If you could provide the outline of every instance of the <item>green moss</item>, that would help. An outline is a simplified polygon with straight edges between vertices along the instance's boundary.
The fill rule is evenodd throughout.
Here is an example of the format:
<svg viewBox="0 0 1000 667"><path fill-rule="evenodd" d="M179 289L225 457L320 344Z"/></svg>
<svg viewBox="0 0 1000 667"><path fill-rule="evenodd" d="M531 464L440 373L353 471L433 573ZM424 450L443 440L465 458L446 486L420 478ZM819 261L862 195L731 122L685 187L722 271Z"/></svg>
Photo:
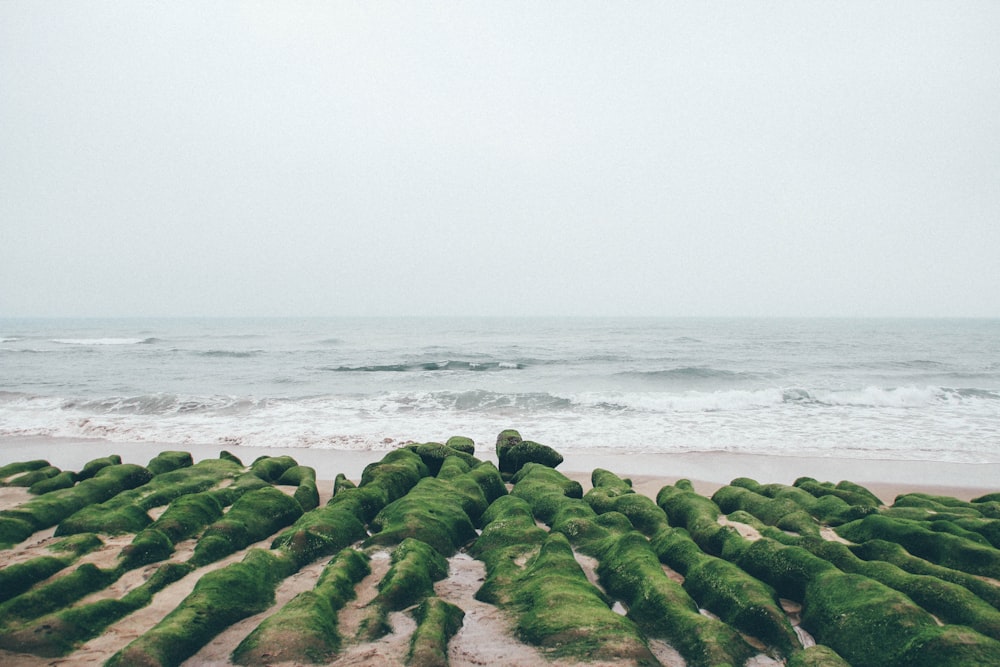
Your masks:
<svg viewBox="0 0 1000 667"><path fill-rule="evenodd" d="M895 542L914 555L947 567L978 575L1000 578L1000 550L948 533L935 532L919 522L892 518L879 515L872 515L863 519L846 524L835 529L841 536L855 542L879 539Z"/></svg>
<svg viewBox="0 0 1000 667"><path fill-rule="evenodd" d="M28 520L19 516L5 516L0 511L0 548L4 549L8 548L25 540L32 535L35 531L34 525Z"/></svg>
<svg viewBox="0 0 1000 667"><path fill-rule="evenodd" d="M829 561L845 572L863 575L903 593L926 610L947 623L965 625L995 639L1000 639L1000 611L963 587L931 576L911 574L892 564L881 561L866 561L859 558L846 546L840 543L820 541L811 541L804 543L812 552Z"/></svg>
<svg viewBox="0 0 1000 667"><path fill-rule="evenodd" d="M517 619L517 632L522 640L549 650L553 656L582 658L592 660L611 659L651 665L658 664L649 651L638 629L632 621L613 612L600 592L591 584L575 559L569 543L564 535L555 532L547 538L538 555L513 583L512 600Z"/></svg>
<svg viewBox="0 0 1000 667"><path fill-rule="evenodd" d="M95 534L77 534L79 535L70 536L55 542L46 548L55 553L68 554L74 557L78 557L96 550L103 546L102 540Z"/></svg>
<svg viewBox="0 0 1000 667"><path fill-rule="evenodd" d="M291 527L281 533L272 544L272 549L279 549L288 554L300 567L320 557L336 554L347 546L365 538L367 534L364 526L356 515L343 509L337 505L328 505L302 515Z"/></svg>
<svg viewBox="0 0 1000 667"><path fill-rule="evenodd" d="M512 494L527 500L536 519L550 525L553 518L565 498L583 499L582 485L551 468L535 463L528 463L523 466L511 480L515 484Z"/></svg>
<svg viewBox="0 0 1000 667"><path fill-rule="evenodd" d="M46 615L7 634L3 641L11 650L40 656L53 657L65 655L75 649L82 643L103 633L108 626L149 603L155 593L189 573L194 568L188 564L168 563L156 570L143 584L132 590L120 599L107 598L88 604L75 606Z"/></svg>
<svg viewBox="0 0 1000 667"><path fill-rule="evenodd" d="M128 533L136 533L149 525L152 521L146 512L134 505L115 506L101 503L84 508L61 522L55 532L56 536L70 535L82 533L94 533L98 532L109 535L118 535Z"/></svg>
<svg viewBox="0 0 1000 667"><path fill-rule="evenodd" d="M219 455L219 459L233 463L242 468L243 466L241 459L226 450L222 450Z"/></svg>
<svg viewBox="0 0 1000 667"><path fill-rule="evenodd" d="M398 610L406 608L433 593L433 582L446 578L448 571L448 564L442 555L430 545L417 539L407 538L393 551L390 570L379 584L377 603L383 605L390 610Z"/></svg>
<svg viewBox="0 0 1000 667"><path fill-rule="evenodd" d="M278 483L278 481L287 470L298 465L294 458L287 456L272 457L270 456L262 456L255 460L250 467L250 472L269 483Z"/></svg>
<svg viewBox="0 0 1000 667"><path fill-rule="evenodd" d="M857 667L901 665L902 653L908 643L920 635L922 631L935 626L933 618L901 594L864 576L844 573L832 567L809 581L803 605L802 625L813 634L818 642L832 647L851 664Z"/></svg>
<svg viewBox="0 0 1000 667"><path fill-rule="evenodd" d="M864 506L874 509L882 505L882 501L862 486L844 481L839 482L836 486L828 482L821 483L812 478L804 477L796 480L794 486L803 489L818 498L827 495L833 495L843 500L850 505Z"/></svg>
<svg viewBox="0 0 1000 667"><path fill-rule="evenodd" d="M119 455L111 455L94 459L86 463L77 476L78 481L82 481L94 477L98 472L107 467L121 465L123 461Z"/></svg>
<svg viewBox="0 0 1000 667"><path fill-rule="evenodd" d="M246 494L236 501L224 517L207 528L195 549L191 562L198 566L208 564L273 534L279 529L289 525L302 515L301 507L294 499L274 487L267 486Z"/></svg>
<svg viewBox="0 0 1000 667"><path fill-rule="evenodd" d="M474 467L470 470L469 475L476 483L480 488L488 505L508 493L502 478L498 470L494 464L490 462L484 462Z"/></svg>
<svg viewBox="0 0 1000 667"><path fill-rule="evenodd" d="M40 556L21 563L9 565L0 570L0 602L3 602L23 593L39 582L43 581L66 567L71 559L48 556Z"/></svg>
<svg viewBox="0 0 1000 667"><path fill-rule="evenodd" d="M552 448L536 442L524 440L503 448L498 448L498 467L501 474L505 476L511 476L515 474L525 465L530 463L555 468L564 461L562 455Z"/></svg>
<svg viewBox="0 0 1000 667"><path fill-rule="evenodd" d="M529 505L524 499L508 495L500 498L492 503L482 517L484 527L480 536L469 549L470 554L485 562L487 575L483 585L476 594L477 599L493 604L509 604L510 584L522 571L517 562L537 552L547 538L547 532L536 525Z"/></svg>
<svg viewBox="0 0 1000 667"><path fill-rule="evenodd" d="M51 466L41 468L23 473L14 477L8 481L7 486L30 487L50 479L56 476L61 472L58 468Z"/></svg>
<svg viewBox="0 0 1000 667"><path fill-rule="evenodd" d="M305 513L319 506L319 498L315 471L312 467L302 466L295 466L285 471L277 483L281 485L295 485L297 488L293 495Z"/></svg>
<svg viewBox="0 0 1000 667"><path fill-rule="evenodd" d="M76 482L76 474L70 471L62 471L56 475L36 482L29 487L29 492L33 495L43 495L50 492L62 489L71 488Z"/></svg>
<svg viewBox="0 0 1000 667"><path fill-rule="evenodd" d="M429 597L422 601L413 611L413 616L418 624L411 638L410 645L407 657L407 664L422 667L445 667L449 664L447 646L450 639L461 628L465 612L458 607L437 597Z"/></svg>
<svg viewBox="0 0 1000 667"><path fill-rule="evenodd" d="M269 665L277 662L322 664L330 661L339 649L342 641L336 625L338 611L355 595L354 587L370 570L366 556L354 550L344 549L325 568L315 588L298 595L274 614L265 620L239 644L232 654L233 663L244 665Z"/></svg>
<svg viewBox="0 0 1000 667"><path fill-rule="evenodd" d="M926 575L962 586L995 608L1000 609L1000 589L970 574L938 565L912 555L897 544L883 540L871 540L849 548L860 558L871 561L876 560L891 563L912 574Z"/></svg>
<svg viewBox="0 0 1000 667"><path fill-rule="evenodd" d="M802 647L779 602L774 589L753 577L732 563L706 554L700 550L683 529L664 528L656 534L649 545L661 561L685 576L683 588L700 606L709 610L741 632L754 637L786 656Z"/></svg>
<svg viewBox="0 0 1000 667"><path fill-rule="evenodd" d="M852 667L832 649L823 645L815 645L793 654L787 661L787 667Z"/></svg>
<svg viewBox="0 0 1000 667"><path fill-rule="evenodd" d="M35 498L13 509L0 511L0 542L8 542L7 536L15 537L24 528L17 522L22 522L31 527L32 532L45 529L54 526L81 509L91 505L104 502L124 491L142 486L153 478L146 469L140 466L129 464L121 464L100 468L94 477L85 480L70 488L58 490ZM13 519L15 522L6 522L2 519Z"/></svg>
<svg viewBox="0 0 1000 667"><path fill-rule="evenodd" d="M279 581L294 572L294 563L272 552L253 549L239 562L208 573L201 577L190 595L156 625L113 656L106 664L110 667L129 665L178 665L194 654L220 632L237 621L265 610L274 603L274 590Z"/></svg>
<svg viewBox="0 0 1000 667"><path fill-rule="evenodd" d="M0 607L0 625L20 624L66 606L93 592L104 588L117 579L118 573L101 569L90 563L83 563L72 572L36 587L3 603Z"/></svg>
<svg viewBox="0 0 1000 667"><path fill-rule="evenodd" d="M4 485L7 479L15 475L30 471L48 467L51 465L48 460L31 460L29 461L14 462L0 466L0 485Z"/></svg>
<svg viewBox="0 0 1000 667"><path fill-rule="evenodd" d="M429 477L422 479L409 493L386 506L371 522L374 533L365 544L394 545L409 537L416 537L428 543L445 556L450 556L460 547L475 538L475 529L469 513L473 513L477 518L486 509L486 501L479 486L467 474L450 480Z"/></svg>
<svg viewBox="0 0 1000 667"><path fill-rule="evenodd" d="M619 512L627 517L635 528L646 535L651 535L668 526L668 521L665 512L646 496L634 493L630 481L620 478L612 472L601 469L595 469L591 476L593 488L583 497L597 513Z"/></svg>
<svg viewBox="0 0 1000 667"><path fill-rule="evenodd" d="M727 514L739 510L743 510L758 518L766 524L805 535L819 536L819 526L809 513L800 505L794 501L786 498L770 498L743 487L730 485L717 490L712 499L722 512ZM815 503L810 503L811 508Z"/></svg>
<svg viewBox="0 0 1000 667"><path fill-rule="evenodd" d="M342 473L338 473L334 481L333 497L335 496L343 490L346 489L353 489L357 486Z"/></svg>
<svg viewBox="0 0 1000 667"><path fill-rule="evenodd" d="M480 463L473 455L457 450L440 443L424 443L405 446L405 448L416 453L427 467L429 474L435 476L439 474L441 467L448 458L455 457L460 459L470 468Z"/></svg>
<svg viewBox="0 0 1000 667"><path fill-rule="evenodd" d="M452 436L447 440L445 444L452 449L472 455L475 455L475 444L473 439L463 436Z"/></svg>
<svg viewBox="0 0 1000 667"><path fill-rule="evenodd" d="M151 460L146 467L154 476L164 473L192 466L193 460L190 453L182 451L163 451Z"/></svg>
<svg viewBox="0 0 1000 667"><path fill-rule="evenodd" d="M134 539L131 544L123 548L120 556L122 569L130 570L169 558L174 550L174 544L165 533L154 528L142 530Z"/></svg>

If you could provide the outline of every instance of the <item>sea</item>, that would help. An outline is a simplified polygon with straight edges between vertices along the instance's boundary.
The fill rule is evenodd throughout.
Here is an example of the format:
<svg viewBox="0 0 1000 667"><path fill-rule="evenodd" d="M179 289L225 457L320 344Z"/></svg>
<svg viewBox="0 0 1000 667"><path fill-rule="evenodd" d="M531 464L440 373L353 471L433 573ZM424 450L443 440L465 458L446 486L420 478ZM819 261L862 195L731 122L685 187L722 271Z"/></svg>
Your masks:
<svg viewBox="0 0 1000 667"><path fill-rule="evenodd" d="M106 319L0 319L0 439L30 438L184 445L198 444L384 451L409 442L442 442L454 434L472 437L479 446L491 446L502 429L515 428L525 437L560 449L599 448L629 452L719 452L972 463L1000 463L1000 320L975 319L498 318Z"/></svg>

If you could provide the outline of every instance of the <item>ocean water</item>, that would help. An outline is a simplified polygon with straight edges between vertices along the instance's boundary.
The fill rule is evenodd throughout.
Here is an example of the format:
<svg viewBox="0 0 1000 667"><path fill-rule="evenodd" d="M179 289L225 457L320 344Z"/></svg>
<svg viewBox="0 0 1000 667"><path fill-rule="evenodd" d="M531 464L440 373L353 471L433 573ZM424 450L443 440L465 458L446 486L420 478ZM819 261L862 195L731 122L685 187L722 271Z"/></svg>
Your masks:
<svg viewBox="0 0 1000 667"><path fill-rule="evenodd" d="M1000 320L693 319L402 319L318 319L0 320L0 438L31 436L109 441L384 450L409 441L441 441L459 433L491 446L500 430L515 427L523 436L562 449L599 447L641 452L715 451L957 462L1000 462Z"/></svg>

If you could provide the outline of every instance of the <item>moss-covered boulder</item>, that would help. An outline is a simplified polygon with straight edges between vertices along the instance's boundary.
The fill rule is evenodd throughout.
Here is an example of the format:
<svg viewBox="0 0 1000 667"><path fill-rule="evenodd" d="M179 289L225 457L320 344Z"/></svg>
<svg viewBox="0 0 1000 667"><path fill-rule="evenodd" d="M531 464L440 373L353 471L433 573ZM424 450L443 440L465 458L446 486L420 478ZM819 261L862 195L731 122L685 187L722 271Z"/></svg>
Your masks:
<svg viewBox="0 0 1000 667"><path fill-rule="evenodd" d="M473 439L463 436L452 436L447 440L445 444L452 449L472 455L475 455L475 444Z"/></svg>
<svg viewBox="0 0 1000 667"><path fill-rule="evenodd" d="M192 456L189 452L181 451L164 451L149 461L146 467L154 476L164 473L192 466L194 464Z"/></svg>

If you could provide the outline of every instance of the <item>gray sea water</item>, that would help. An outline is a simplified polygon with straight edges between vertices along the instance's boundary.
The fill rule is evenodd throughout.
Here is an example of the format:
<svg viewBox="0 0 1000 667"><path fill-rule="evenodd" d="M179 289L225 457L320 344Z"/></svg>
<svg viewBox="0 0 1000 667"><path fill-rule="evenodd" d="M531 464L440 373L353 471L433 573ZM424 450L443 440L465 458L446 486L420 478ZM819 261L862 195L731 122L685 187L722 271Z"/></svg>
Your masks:
<svg viewBox="0 0 1000 667"><path fill-rule="evenodd" d="M640 452L715 451L965 462L1000 462L1000 320L695 319L328 319L0 320L0 439L27 436L133 442L385 450L406 441L441 441L458 433L490 445L502 428L517 428L523 436L558 448L603 447Z"/></svg>

